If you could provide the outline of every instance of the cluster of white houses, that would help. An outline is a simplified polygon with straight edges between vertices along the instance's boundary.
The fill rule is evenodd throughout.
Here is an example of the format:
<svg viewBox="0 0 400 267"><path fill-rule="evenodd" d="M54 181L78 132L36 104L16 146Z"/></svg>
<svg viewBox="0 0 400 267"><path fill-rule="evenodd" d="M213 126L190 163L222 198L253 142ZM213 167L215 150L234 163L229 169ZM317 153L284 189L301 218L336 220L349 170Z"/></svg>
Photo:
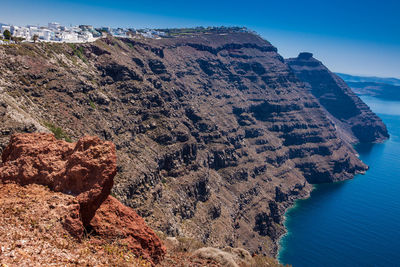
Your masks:
<svg viewBox="0 0 400 267"><path fill-rule="evenodd" d="M87 42L96 40L93 34L95 30L90 26L84 26L84 25L72 27L67 27L63 26L58 23L52 22L54 23L48 23L47 27L42 27L31 25L24 26L4 25L1 26L1 31L2 35L7 29L11 33L13 37L18 37L22 38L26 41L33 41L35 36L37 40L48 42ZM93 30L93 32L90 31Z"/></svg>
<svg viewBox="0 0 400 267"><path fill-rule="evenodd" d="M115 29L107 27L95 29L92 25L84 25L67 27L53 21L46 26L39 26L29 25L25 26L1 25L1 34L3 35L4 31L9 30L12 36L21 38L26 42L33 42L35 38L36 41L49 42L60 42L77 43L94 41L98 38L106 34L110 34L116 37L134 37L141 36L147 38L158 38L165 35L165 33L149 29L137 31L132 29L127 29L117 28ZM3 43L1 39L0 43Z"/></svg>

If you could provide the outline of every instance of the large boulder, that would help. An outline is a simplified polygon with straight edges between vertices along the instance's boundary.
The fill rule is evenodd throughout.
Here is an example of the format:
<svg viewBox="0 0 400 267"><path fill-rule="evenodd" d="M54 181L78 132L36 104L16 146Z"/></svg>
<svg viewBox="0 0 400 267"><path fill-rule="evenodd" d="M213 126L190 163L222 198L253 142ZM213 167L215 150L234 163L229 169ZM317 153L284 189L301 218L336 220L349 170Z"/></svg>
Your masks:
<svg viewBox="0 0 400 267"><path fill-rule="evenodd" d="M0 166L0 179L3 181L11 181L22 185L33 184L38 184L48 186L51 190L76 196L80 206L80 215L84 226L88 225L96 210L109 194L113 185L113 179L116 173L116 155L114 143L101 141L98 137L83 137L76 143L68 143L64 141L58 140L51 134L43 133L35 133L33 134L16 134L12 136L9 144L5 149L2 155L3 162Z"/></svg>
<svg viewBox="0 0 400 267"><path fill-rule="evenodd" d="M145 222L135 211L130 208L125 206L112 196L109 196L98 209L90 224L94 232L102 237L106 240L113 240L118 239L137 255L141 255L142 257L155 263L159 263L162 259L165 253L165 248L152 229L147 226Z"/></svg>

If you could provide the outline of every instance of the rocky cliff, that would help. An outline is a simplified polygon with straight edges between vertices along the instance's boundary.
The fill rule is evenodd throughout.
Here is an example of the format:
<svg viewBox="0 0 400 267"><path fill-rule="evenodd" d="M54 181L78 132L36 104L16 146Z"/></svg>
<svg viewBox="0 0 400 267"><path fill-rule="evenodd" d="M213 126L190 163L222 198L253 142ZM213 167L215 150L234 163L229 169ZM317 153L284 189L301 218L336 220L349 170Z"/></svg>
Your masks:
<svg viewBox="0 0 400 267"><path fill-rule="evenodd" d="M277 250L277 241L284 232L283 221L284 212L296 199L308 196L313 184L347 179L367 169L335 127L335 122L305 84L298 78L272 45L254 34L237 32L222 32L156 40L123 39L105 38L94 43L77 45L57 44L28 44L1 47L0 91L1 140L4 144L9 135L14 132L52 131L60 138L76 140L86 134L97 135L116 144L118 171L112 193L121 201L136 210L151 227L171 236L190 238L209 246L221 247L226 246L243 247L254 253L274 255Z"/></svg>
<svg viewBox="0 0 400 267"><path fill-rule="evenodd" d="M364 143L381 142L387 139L389 135L386 127L378 116L372 112L368 106L357 96L352 91L340 77L330 71L319 61L315 59L311 53L300 53L297 58L286 59L286 61L297 77L306 84L308 90L318 99L319 103L326 111L328 116L337 127L342 137L352 143Z"/></svg>

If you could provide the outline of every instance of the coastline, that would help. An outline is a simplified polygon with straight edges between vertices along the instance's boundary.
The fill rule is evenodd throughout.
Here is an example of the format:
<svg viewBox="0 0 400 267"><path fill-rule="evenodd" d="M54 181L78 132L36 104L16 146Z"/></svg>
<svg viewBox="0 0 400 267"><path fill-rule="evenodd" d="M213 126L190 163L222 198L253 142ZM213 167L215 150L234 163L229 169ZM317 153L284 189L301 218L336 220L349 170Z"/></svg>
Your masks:
<svg viewBox="0 0 400 267"><path fill-rule="evenodd" d="M311 184L311 190L308 191L305 196L301 196L298 198L294 198L290 200L290 204L284 209L284 212L282 218L282 224L284 231L284 233L274 242L276 247L276 255L274 255L275 259L281 264L283 264L280 260L280 256L282 248L283 247L281 243L282 239L289 234L289 231L287 225L287 219L288 221L287 213L299 208L299 201L302 201L307 200L311 198L311 194L316 190L318 190L318 186L321 184ZM340 184L346 182L353 179L358 175L365 175L366 171L364 172L358 172L353 175L350 177L346 177L342 180L334 181L327 183L323 183L327 185L331 185Z"/></svg>
<svg viewBox="0 0 400 267"><path fill-rule="evenodd" d="M298 198L294 200L293 204L286 208L284 214L282 223L284 227L285 232L282 234L276 242L277 250L277 254L276 252L275 258L280 264L284 264L280 259L281 253L284 246L282 243L282 239L286 237L290 232L287 225L288 221L288 215L287 217L288 212L291 212L299 208L300 208L301 203L299 202L304 201L310 199L313 192L315 192L321 184L313 184L308 196L302 198ZM359 175L365 175L365 171L364 173L360 172L355 174L351 178L347 178L343 180L335 181L329 183L325 183L321 185L339 185L347 182L354 179Z"/></svg>
<svg viewBox="0 0 400 267"><path fill-rule="evenodd" d="M287 227L287 213L292 210L298 208L299 202L298 204L299 201L309 199L311 196L312 191L316 190L317 185L312 185L311 190L306 192L306 195L302 197L294 199L291 202L284 210L284 212L282 218L282 224L284 229L284 233L275 241L275 245L277 249L276 252L275 258L280 264L284 264L280 261L280 252L282 248L281 242L284 237L288 235L289 231Z"/></svg>
<svg viewBox="0 0 400 267"><path fill-rule="evenodd" d="M307 198L300 198L296 200L292 206L285 210L285 214L283 217L283 223L285 231L277 241L278 251L277 249L276 259L280 264L284 264L282 261L283 252L284 252L286 244L283 243L283 239L289 234L293 234L288 227L288 223L290 219L288 213L298 208L302 203L298 200L306 200L310 198L312 193L316 190L318 190L318 184L314 185L309 197ZM340 181L329 183L329 185L340 184L346 182L346 184L352 180L356 178L363 178L357 175L368 175L371 171L370 167L365 172L361 172L356 174L351 178ZM367 144L354 144L353 147L356 152L357 157L362 158L361 156L370 151L370 148L363 152L363 147ZM367 146L368 148L377 145L381 145L387 143L391 141L393 142L394 133L390 131L390 136L388 139L382 140L378 142L368 144ZM370 161L365 162L366 159L364 157L363 162L368 163L372 165ZM395 114L399 114L396 111ZM367 102L369 105L371 104ZM379 104L382 102L378 102Z"/></svg>

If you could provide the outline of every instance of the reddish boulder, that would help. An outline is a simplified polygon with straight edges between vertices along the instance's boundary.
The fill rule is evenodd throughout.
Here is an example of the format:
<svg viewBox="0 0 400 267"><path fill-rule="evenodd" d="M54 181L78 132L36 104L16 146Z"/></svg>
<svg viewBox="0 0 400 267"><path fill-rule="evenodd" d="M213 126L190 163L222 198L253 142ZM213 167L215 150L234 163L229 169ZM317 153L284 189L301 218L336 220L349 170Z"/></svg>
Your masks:
<svg viewBox="0 0 400 267"><path fill-rule="evenodd" d="M85 229L82 222L80 214L80 206L77 202L77 204L72 204L70 208L69 213L66 214L68 215L63 216L62 221L63 228L69 232L72 236L76 237L80 240L83 235Z"/></svg>
<svg viewBox="0 0 400 267"><path fill-rule="evenodd" d="M51 190L68 194L75 195L80 205L80 216L84 226L88 225L96 210L109 194L113 185L113 179L116 173L116 155L114 143L109 142L105 142L96 137L83 137L76 143L68 143L64 141L58 140L51 134L41 133L35 133L33 134L17 134L12 136L9 144L5 149L2 155L3 162L0 166L0 180L7 182L15 182L22 185L33 184L38 184L48 186Z"/></svg>
<svg viewBox="0 0 400 267"><path fill-rule="evenodd" d="M109 195L113 184L113 179L116 173L116 151L113 143L102 141L96 137L83 137L76 144L58 140L52 134L38 133L33 134L17 134L12 136L9 144L2 154L2 163L0 163L0 181L17 183L21 185L36 184L48 186L51 190L75 196L75 203L63 220L63 227L73 236L81 238L85 228L92 228L97 235L105 241L118 239L127 245L135 254L148 260L153 264L160 262L165 254L165 249L160 240L137 213L122 204L117 200Z"/></svg>
<svg viewBox="0 0 400 267"><path fill-rule="evenodd" d="M114 240L117 238L137 255L141 255L142 257L155 263L159 263L162 259L166 250L158 237L151 228L148 227L143 219L132 209L121 204L118 200L111 196L108 197L99 208L96 212L90 224L93 230L99 235L108 240Z"/></svg>

